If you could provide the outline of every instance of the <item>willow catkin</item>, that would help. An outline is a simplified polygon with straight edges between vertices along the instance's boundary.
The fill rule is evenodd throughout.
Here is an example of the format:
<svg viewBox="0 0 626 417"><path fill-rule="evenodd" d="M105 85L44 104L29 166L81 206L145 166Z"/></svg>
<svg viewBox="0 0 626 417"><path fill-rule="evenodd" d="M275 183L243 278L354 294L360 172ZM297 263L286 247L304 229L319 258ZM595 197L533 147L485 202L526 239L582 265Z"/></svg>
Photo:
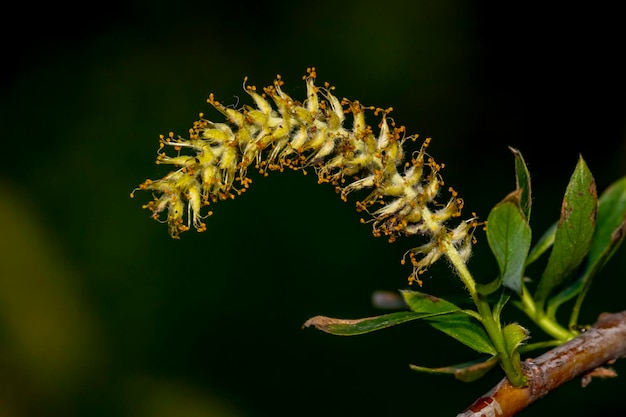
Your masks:
<svg viewBox="0 0 626 417"><path fill-rule="evenodd" d="M331 183L345 202L350 193L364 189L370 190L369 195L356 203L357 210L369 213L369 218L361 221L371 223L374 236L386 236L391 242L401 235L422 235L428 242L405 252L414 267L409 280L420 282L418 275L443 255L442 240L450 241L465 259L470 256L473 230L476 226L475 217L460 222L455 228L448 228L446 221L460 216L463 202L452 188L448 188L449 196L442 202L438 201L443 183L440 173L442 166L425 152L431 139L424 140L419 151L406 155L402 145L408 140L417 141L417 135L406 136L404 126L397 127L387 116L392 109L365 107L355 100L339 99L331 93L335 89L325 82L324 87L315 85L316 69L311 67L303 78L306 83L307 97L303 102L294 100L282 90L283 82L280 76L260 93L254 86L244 86L255 106L245 105L240 110L223 106L211 93L208 102L226 117L226 123L207 121L202 113L189 131L189 138L175 137L173 133L161 137L157 163L173 165L177 168L159 180L145 180L136 190L152 190L155 198L146 205L156 220L165 214L171 236L176 238L193 226L199 231L206 231L205 217L212 214L206 207L220 200L231 199L245 191L252 182L246 175L251 165L265 175L270 171L314 169L320 183ZM364 121L367 110L380 118L377 133ZM346 126L346 114L351 114L351 126Z"/></svg>

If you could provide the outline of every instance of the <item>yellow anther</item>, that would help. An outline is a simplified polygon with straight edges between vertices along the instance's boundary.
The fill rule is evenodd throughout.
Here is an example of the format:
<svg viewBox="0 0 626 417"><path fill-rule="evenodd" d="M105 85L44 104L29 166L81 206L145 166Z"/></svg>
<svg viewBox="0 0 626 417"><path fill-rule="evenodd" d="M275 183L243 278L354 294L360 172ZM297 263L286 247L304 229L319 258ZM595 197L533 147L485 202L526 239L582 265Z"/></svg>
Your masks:
<svg viewBox="0 0 626 417"><path fill-rule="evenodd" d="M188 139L174 136L173 131L159 137L158 163L175 165L176 169L161 180L147 181L139 186L138 190L151 190L158 196L146 206L158 220L159 214L167 213L170 232L175 238L192 224L200 231L206 231L206 225L200 221L199 209L219 200L231 199L247 190L252 181L246 176L248 167L253 166L265 177L270 171L301 170L305 176L308 168L313 168L319 183L330 183L345 202L351 192L367 191L366 197L356 203L356 209L369 215L370 219L360 218L361 223L371 223L374 236L386 236L391 243L403 235L421 235L430 240L427 249L415 249L408 256L414 268L412 281L421 284L418 276L441 255L443 235L463 239L465 228L459 228L452 234L444 223L451 218L460 216L463 203L455 190L449 188L450 197L446 205L434 201L444 183L438 171L445 168L426 153L431 139L426 138L420 148L404 160L403 144L407 139L416 140L419 135L405 136L406 129L387 116L394 109L362 105L358 100L339 99L332 94L333 87L326 81L321 88L314 85L317 75L315 67L310 67L303 78L306 82L306 98L300 103L282 91L283 80L280 74L259 95L255 86L247 85L248 77L244 77L244 89L253 99L254 103L238 109L224 106L211 93L206 101L225 116L226 122L214 122L204 119L204 113L199 113L199 118L188 131ZM367 124L368 111L379 117L379 123ZM352 112L352 125L348 126L343 116ZM178 154L170 157L165 153L170 147ZM476 228L478 222L472 221L466 229Z"/></svg>

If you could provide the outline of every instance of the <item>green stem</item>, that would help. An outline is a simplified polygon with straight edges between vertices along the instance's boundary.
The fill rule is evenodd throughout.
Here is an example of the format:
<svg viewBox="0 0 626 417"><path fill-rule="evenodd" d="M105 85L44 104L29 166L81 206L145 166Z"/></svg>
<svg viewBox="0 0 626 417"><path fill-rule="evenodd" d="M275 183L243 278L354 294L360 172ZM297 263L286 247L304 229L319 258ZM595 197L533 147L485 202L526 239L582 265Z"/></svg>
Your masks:
<svg viewBox="0 0 626 417"><path fill-rule="evenodd" d="M529 352L534 350L541 349L558 346L562 344L560 341L554 340L549 340L551 341L538 342L520 346L519 351L521 354Z"/></svg>
<svg viewBox="0 0 626 417"><path fill-rule="evenodd" d="M521 299L522 303L519 306L526 315L530 318L546 333L561 342L565 342L577 336L576 332L567 329L562 326L552 317L544 312L542 308L538 307L527 288L523 285Z"/></svg>
<svg viewBox="0 0 626 417"><path fill-rule="evenodd" d="M461 280L465 285L473 300L482 319L482 323L494 346L500 360L500 364L511 384L518 387L526 385L527 380L521 368L521 364L518 360L514 360L508 355L504 338L500 324L494 318L489 304L486 299L477 292L476 287L476 283L456 248L450 242L446 241L443 244L446 255L457 271Z"/></svg>
<svg viewBox="0 0 626 417"><path fill-rule="evenodd" d="M560 324L551 318L546 315L541 314L537 314L534 320L537 325L548 334L558 340L562 342L566 342L572 339L577 336L577 333L569 330L560 325Z"/></svg>

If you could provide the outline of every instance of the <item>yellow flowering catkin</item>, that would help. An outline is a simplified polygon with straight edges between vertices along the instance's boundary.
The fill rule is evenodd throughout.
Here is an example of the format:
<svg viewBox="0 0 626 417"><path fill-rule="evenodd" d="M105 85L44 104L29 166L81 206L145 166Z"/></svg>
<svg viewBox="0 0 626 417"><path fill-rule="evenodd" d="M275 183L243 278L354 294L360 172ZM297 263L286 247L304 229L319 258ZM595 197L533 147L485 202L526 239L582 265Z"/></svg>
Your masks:
<svg viewBox="0 0 626 417"><path fill-rule="evenodd" d="M151 210L155 219L166 213L170 235L176 238L193 225L199 231L207 230L203 220L211 211L201 215L202 208L220 200L233 198L249 188L251 181L246 175L248 167L253 164L262 174L275 170L314 168L320 182L333 184L344 201L351 192L363 189L371 190L368 196L356 203L357 210L366 212L372 217L362 222L371 222L374 236L387 236L391 242L401 235L420 235L428 238L428 242L406 252L414 268L409 281L420 282L418 275L443 255L443 239L453 244L466 260L471 252L472 232L476 225L475 218L462 222L452 230L443 223L460 215L463 202L454 190L449 189L450 196L443 204L435 200L443 183L439 172L442 168L426 152L430 139L425 140L420 149L406 158L402 145L408 140L416 140L418 136L406 136L404 126L398 127L386 117L392 109L365 107L357 101L340 100L331 93L334 88L327 83L322 87L315 85L316 68L309 68L304 78L308 97L302 102L294 100L282 90L283 81L279 75L272 85L258 92L254 86L246 86L245 90L253 99L255 106L246 105L239 109L224 107L211 93L208 102L226 117L226 123L208 121L202 114L189 131L189 138L175 137L173 133L161 137L157 163L173 165L178 168L159 180L146 180L137 190L152 190L156 197L144 207ZM365 121L366 110L380 117L377 135ZM352 127L345 126L347 113L352 115ZM167 155L166 150L174 150L175 156Z"/></svg>

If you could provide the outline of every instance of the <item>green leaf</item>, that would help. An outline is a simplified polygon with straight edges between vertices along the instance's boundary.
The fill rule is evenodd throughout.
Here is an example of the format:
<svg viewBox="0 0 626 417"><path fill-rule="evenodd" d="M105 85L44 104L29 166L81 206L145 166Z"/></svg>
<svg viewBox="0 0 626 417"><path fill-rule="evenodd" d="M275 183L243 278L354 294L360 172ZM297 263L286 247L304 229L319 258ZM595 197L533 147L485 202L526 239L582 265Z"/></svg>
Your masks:
<svg viewBox="0 0 626 417"><path fill-rule="evenodd" d="M512 362L519 363L520 357L519 348L528 335L528 331L518 324L516 323L511 323L503 328L502 332L504 339L506 352Z"/></svg>
<svg viewBox="0 0 626 417"><path fill-rule="evenodd" d="M545 270L539 283L535 297L537 303L541 309L551 292L562 284L577 268L589 252L596 222L597 198L595 182L584 160L580 157L566 190L562 204L560 217L555 234L553 247Z"/></svg>
<svg viewBox="0 0 626 417"><path fill-rule="evenodd" d="M482 377L490 370L499 363L499 359L496 355L491 357L445 367L433 368L424 367L411 364L410 368L415 371L433 374L447 374L454 375L456 379L465 382L472 382Z"/></svg>
<svg viewBox="0 0 626 417"><path fill-rule="evenodd" d="M530 217L532 201L531 191L530 174L520 151L514 148L510 147L508 148L513 152L515 159L516 185L516 189L521 190L520 201L520 207L527 221L529 221Z"/></svg>
<svg viewBox="0 0 626 417"><path fill-rule="evenodd" d="M602 268L615 252L623 241L626 234L626 177L615 182L604 191L599 200L598 207L598 211L597 224L589 252L588 261L585 272L592 271Z"/></svg>
<svg viewBox="0 0 626 417"><path fill-rule="evenodd" d="M443 314L457 312L461 311L461 308L450 302L438 297L418 291L402 290L401 293L405 302L412 311L418 313L434 313Z"/></svg>
<svg viewBox="0 0 626 417"><path fill-rule="evenodd" d="M507 354L510 356L519 348L522 343L528 336L528 331L517 323L511 323L504 327L502 331L505 343L506 349Z"/></svg>
<svg viewBox="0 0 626 417"><path fill-rule="evenodd" d="M531 263L535 261L553 245L558 224L558 222L554 222L551 227L547 229L536 244L532 248L526 260L526 266L530 265Z"/></svg>
<svg viewBox="0 0 626 417"><path fill-rule="evenodd" d="M395 312L379 316L356 319L340 319L323 316L316 316L306 321L302 327L308 327L313 326L319 330L335 335L346 336L359 335L379 330L410 321L435 316L441 313L418 313L410 312Z"/></svg>
<svg viewBox="0 0 626 417"><path fill-rule="evenodd" d="M626 176L610 185L602 194L599 199L598 206L597 224L584 269L573 284L551 301L555 309L561 304L574 296L579 294L570 319L570 328L577 326L578 315L583 301L597 272L603 268L622 243L626 235Z"/></svg>
<svg viewBox="0 0 626 417"><path fill-rule="evenodd" d="M426 321L433 327L443 332L469 347L479 352L495 355L496 351L482 325L473 317L469 315L452 303L443 299L427 294L421 292L404 290L402 294L407 304L412 311L418 314L434 314L430 317L426 317Z"/></svg>
<svg viewBox="0 0 626 417"><path fill-rule="evenodd" d="M430 325L474 350L483 353L494 355L496 354L496 350L489 337L480 323L470 315L460 312L427 318L426 320Z"/></svg>
<svg viewBox="0 0 626 417"><path fill-rule="evenodd" d="M531 242L531 230L520 206L521 202L522 190L518 189L506 197L492 209L487 220L487 239L490 247L497 261L500 271L500 275L503 285L513 290L519 294L521 291L524 268Z"/></svg>

